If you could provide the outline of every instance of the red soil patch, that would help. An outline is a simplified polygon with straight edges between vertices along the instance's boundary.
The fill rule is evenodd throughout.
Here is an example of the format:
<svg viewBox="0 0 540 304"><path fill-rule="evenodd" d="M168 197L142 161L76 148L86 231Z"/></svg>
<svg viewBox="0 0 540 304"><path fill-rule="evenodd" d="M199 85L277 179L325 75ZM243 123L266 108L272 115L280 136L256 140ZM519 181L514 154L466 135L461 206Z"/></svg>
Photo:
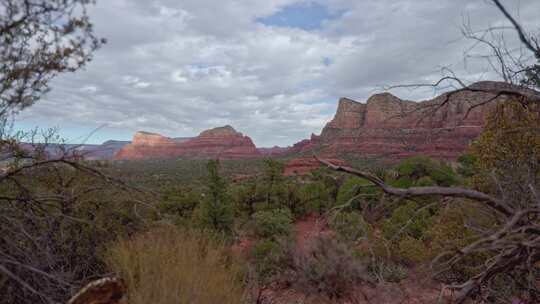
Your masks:
<svg viewBox="0 0 540 304"><path fill-rule="evenodd" d="M304 252L308 250L310 245L314 238L322 234L326 234L331 233L327 226L326 220L322 219L322 218L315 215L309 215L306 217L296 222L293 227L294 235L296 243L296 247L300 250Z"/></svg>

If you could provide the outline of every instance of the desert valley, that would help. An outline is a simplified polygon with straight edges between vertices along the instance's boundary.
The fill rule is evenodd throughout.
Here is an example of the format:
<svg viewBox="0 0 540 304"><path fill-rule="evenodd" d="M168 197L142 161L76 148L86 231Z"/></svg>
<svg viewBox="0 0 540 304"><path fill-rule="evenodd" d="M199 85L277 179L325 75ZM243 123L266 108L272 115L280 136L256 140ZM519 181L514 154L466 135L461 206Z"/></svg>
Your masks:
<svg viewBox="0 0 540 304"><path fill-rule="evenodd" d="M273 0L173 1L161 0L0 0L0 304L349 304L540 304L540 4L537 0L439 1Z"/></svg>

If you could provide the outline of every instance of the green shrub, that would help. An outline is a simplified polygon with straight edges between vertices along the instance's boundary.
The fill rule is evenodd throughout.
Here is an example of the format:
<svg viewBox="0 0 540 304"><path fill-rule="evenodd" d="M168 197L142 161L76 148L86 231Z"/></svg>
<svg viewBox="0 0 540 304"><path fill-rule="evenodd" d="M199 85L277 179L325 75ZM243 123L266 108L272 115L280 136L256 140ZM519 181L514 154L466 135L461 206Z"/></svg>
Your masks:
<svg viewBox="0 0 540 304"><path fill-rule="evenodd" d="M432 225L426 233L426 238L430 241L431 247L431 255L434 257L446 252L454 252L468 245L477 239L476 233L466 227L467 218L471 216L478 220L477 225L481 225L485 227L489 227L494 224L479 213L475 206L466 207L457 204L456 205L440 210L438 214L432 219ZM483 254L473 254L468 256L460 263L451 269L443 272L439 277L445 281L462 281L475 274L478 268L485 260L487 256Z"/></svg>
<svg viewBox="0 0 540 304"><path fill-rule="evenodd" d="M430 257L427 249L423 242L410 236L405 236L399 241L398 245L398 249L399 257L407 263L412 264L422 263L428 261Z"/></svg>
<svg viewBox="0 0 540 304"><path fill-rule="evenodd" d="M399 163L396 168L397 171L400 176L406 176L415 179L428 175L430 166L433 166L433 162L430 158L423 156L416 156L404 160Z"/></svg>
<svg viewBox="0 0 540 304"><path fill-rule="evenodd" d="M320 181L314 181L316 182L311 182L304 185L299 189L302 204L306 206L307 210L321 214L328 210L333 206L333 202L330 194L327 190L324 183Z"/></svg>
<svg viewBox="0 0 540 304"><path fill-rule="evenodd" d="M180 190L174 191L170 191L163 195L163 198L159 205L159 209L163 214L181 218L190 218L198 205L201 199L201 195L196 191L184 191Z"/></svg>
<svg viewBox="0 0 540 304"><path fill-rule="evenodd" d="M411 178L404 176L399 178L396 180L390 181L390 185L397 188L403 188L403 189L412 187L414 182L413 181Z"/></svg>
<svg viewBox="0 0 540 304"><path fill-rule="evenodd" d="M428 175L435 181L437 185L448 187L454 185L456 185L459 181L456 174L452 168L448 164L442 163L437 166L432 167Z"/></svg>
<svg viewBox="0 0 540 304"><path fill-rule="evenodd" d="M426 176L431 178L437 185L444 186L450 186L457 183L458 179L453 169L449 165L434 160L424 156L417 156L402 161L397 165L396 170L400 178L406 177L410 179L412 183ZM400 186L410 187L412 184L407 185L406 181L401 181Z"/></svg>
<svg viewBox="0 0 540 304"><path fill-rule="evenodd" d="M414 185L419 187L426 186L432 186L436 185L436 183L432 178L428 176L423 176L425 177L422 177L415 182Z"/></svg>
<svg viewBox="0 0 540 304"><path fill-rule="evenodd" d="M271 239L263 239L256 243L252 249L251 254L251 264L253 267L258 283L265 284L269 283L278 279L277 277L284 273L284 270L288 265L287 259L291 258L289 250L289 246L287 239L281 239L277 240Z"/></svg>
<svg viewBox="0 0 540 304"><path fill-rule="evenodd" d="M187 303L210 304L218 303L233 304L242 303L244 295L242 280L242 268L226 255L226 247L223 242L198 232L180 230L169 227L161 227L129 239L122 240L113 245L107 253L106 258L109 267L122 278L127 287L128 303L133 304L145 304L149 303L160 304Z"/></svg>
<svg viewBox="0 0 540 304"><path fill-rule="evenodd" d="M343 205L360 193L365 194L376 194L378 190L376 187L366 188L359 188L359 186L364 186L371 185L371 183L364 179L352 176L346 179L339 189L336 200L336 205ZM351 204L350 209L362 209L358 200Z"/></svg>
<svg viewBox="0 0 540 304"><path fill-rule="evenodd" d="M476 163L478 159L475 155L471 154L463 154L458 157L458 165L457 172L461 175L468 178L473 176L478 172L478 168L476 167Z"/></svg>
<svg viewBox="0 0 540 304"><path fill-rule="evenodd" d="M405 235L409 235L420 240L431 223L431 214L429 210L425 209L418 211L419 207L417 203L409 200L405 205L401 206L394 210L391 217L385 221L382 228L384 237L390 240L391 239L398 239ZM400 232L402 233L398 236L395 235Z"/></svg>
<svg viewBox="0 0 540 304"><path fill-rule="evenodd" d="M265 238L283 236L288 236L291 230L292 218L291 210L285 209L275 209L273 210L269 210L259 211L254 214L253 217L255 224L255 233L260 237Z"/></svg>
<svg viewBox="0 0 540 304"><path fill-rule="evenodd" d="M356 212L339 212L336 216L332 218L330 222L330 226L337 234L340 239L345 242L350 243L357 241L361 238L366 237L370 233L371 229L370 225L366 223L360 214Z"/></svg>

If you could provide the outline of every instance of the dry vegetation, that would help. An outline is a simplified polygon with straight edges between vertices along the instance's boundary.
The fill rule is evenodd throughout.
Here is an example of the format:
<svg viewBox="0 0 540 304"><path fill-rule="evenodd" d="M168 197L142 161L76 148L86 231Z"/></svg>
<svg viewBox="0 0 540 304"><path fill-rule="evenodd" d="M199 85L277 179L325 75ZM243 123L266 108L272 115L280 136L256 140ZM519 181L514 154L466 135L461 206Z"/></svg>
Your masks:
<svg viewBox="0 0 540 304"><path fill-rule="evenodd" d="M127 286L128 302L132 304L145 304L149 303L162 304L190 303L203 304L211 304L215 303L232 304L242 303L244 296L241 267L233 261L227 253L228 247L218 238L213 238L200 232L181 230L175 227L158 227L129 239L121 240L110 248L105 256L110 268L122 278Z"/></svg>

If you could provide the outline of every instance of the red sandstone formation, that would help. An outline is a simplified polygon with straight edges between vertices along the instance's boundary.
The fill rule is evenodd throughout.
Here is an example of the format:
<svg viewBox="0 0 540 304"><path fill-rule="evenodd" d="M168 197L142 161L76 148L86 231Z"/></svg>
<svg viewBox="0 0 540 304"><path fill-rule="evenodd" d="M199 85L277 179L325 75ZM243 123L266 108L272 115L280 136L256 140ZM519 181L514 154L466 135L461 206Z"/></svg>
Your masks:
<svg viewBox="0 0 540 304"><path fill-rule="evenodd" d="M177 151L178 145L173 139L156 134L141 131L136 133L135 134L131 143L125 146L115 154L115 159L127 159L134 160L154 158L170 158L175 156Z"/></svg>
<svg viewBox="0 0 540 304"><path fill-rule="evenodd" d="M471 90L466 90L446 93L434 99L418 102L402 100L388 93L377 94L370 97L365 104L345 98L340 99L337 112L333 120L324 127L320 136L314 136L309 140L302 141L293 146L291 152L307 152L315 149L320 153L328 155L335 155L351 153L366 156L377 156L393 158L401 158L421 154L439 158L454 159L467 148L468 144L479 135L483 128L485 116L489 110L497 101L501 101L502 97L496 98L495 102L485 102L495 98L494 94L478 91L497 88L506 84L494 82L481 82L470 86Z"/></svg>
<svg viewBox="0 0 540 304"><path fill-rule="evenodd" d="M198 136L181 144L182 150L181 156L190 158L205 159L211 158L232 159L239 159L259 157L260 155L255 146L250 138L236 131L230 126L226 126L204 131Z"/></svg>
<svg viewBox="0 0 540 304"><path fill-rule="evenodd" d="M485 91L494 89L515 90L517 88L501 82L480 82L469 86L470 90L462 90L443 94L431 100L417 102L402 100L388 93L377 94L372 96L364 103L345 98L340 99L336 115L323 129L320 135L312 134L310 139L303 140L288 148L280 148L256 149L250 138L239 133L229 126L204 131L197 137L185 139L173 139L150 133L138 132L133 139L133 143L122 148L116 155L115 159L180 158L212 158L237 159L264 156L282 156L286 154L307 153L315 153L328 157L334 157L341 154L355 154L359 156L371 156L391 158L401 158L421 154L438 158L453 159L467 149L469 143L479 135L483 128L485 115L496 102L502 101L503 97L494 98L494 94ZM527 92L531 94L538 92Z"/></svg>
<svg viewBox="0 0 540 304"><path fill-rule="evenodd" d="M250 138L236 131L230 126L225 126L204 131L199 136L192 138L186 138L174 139L155 134L144 132L137 132L134 137L132 143L122 148L115 156L116 159L126 159L133 160L137 159L170 158L209 159L213 158L228 159L239 159L259 157L260 155L255 146Z"/></svg>
<svg viewBox="0 0 540 304"><path fill-rule="evenodd" d="M285 166L284 175L287 176L301 175L305 175L316 169L322 167L321 163L313 157L298 157L300 158L295 158L288 161ZM343 166L347 164L342 160L339 159L325 158L334 164Z"/></svg>

